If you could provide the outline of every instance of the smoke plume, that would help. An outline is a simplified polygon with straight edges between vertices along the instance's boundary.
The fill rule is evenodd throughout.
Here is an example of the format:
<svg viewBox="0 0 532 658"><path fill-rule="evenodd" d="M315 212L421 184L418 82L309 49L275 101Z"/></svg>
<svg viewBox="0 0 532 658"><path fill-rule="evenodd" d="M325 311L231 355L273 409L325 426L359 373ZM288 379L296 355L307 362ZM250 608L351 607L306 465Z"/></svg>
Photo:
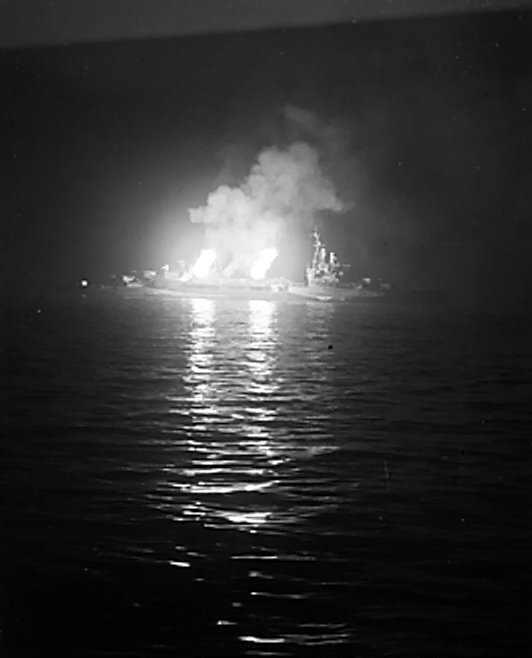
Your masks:
<svg viewBox="0 0 532 658"><path fill-rule="evenodd" d="M206 247L215 249L225 276L233 276L248 271L261 250L279 246L280 237L287 232L313 226L319 213L325 211L339 212L344 208L331 180L324 175L321 169L317 150L305 142L298 142L283 150L274 146L262 151L243 184L239 187L220 186L209 195L205 206L189 210L191 222L205 225Z"/></svg>

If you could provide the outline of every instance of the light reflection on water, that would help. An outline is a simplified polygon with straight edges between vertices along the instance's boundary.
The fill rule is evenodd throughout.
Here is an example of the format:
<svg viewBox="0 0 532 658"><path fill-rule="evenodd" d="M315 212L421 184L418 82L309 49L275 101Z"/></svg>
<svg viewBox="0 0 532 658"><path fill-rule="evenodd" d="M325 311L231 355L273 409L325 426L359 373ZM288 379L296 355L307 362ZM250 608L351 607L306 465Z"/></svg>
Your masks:
<svg viewBox="0 0 532 658"><path fill-rule="evenodd" d="M158 483L158 493L167 492L163 508L176 521L200 521L207 526L219 528L228 527L252 533L277 526L302 522L313 511L299 505L297 517L293 512L293 505L279 504L286 492L280 491L279 468L304 455L309 457L333 450L331 445L303 445L279 431L277 395L279 391L276 364L279 354L276 326L277 304L263 300L252 300L241 306L238 319L223 317L214 301L206 299L192 299L190 303L190 320L187 341L187 361L184 374L185 394L180 398L173 397L171 401L179 406L169 411L181 414L184 407L189 409L189 419L184 428L186 452L177 464L167 464L163 471L166 478ZM235 325L238 341L232 342L227 330L228 320Z"/></svg>
<svg viewBox="0 0 532 658"><path fill-rule="evenodd" d="M502 655L512 631L514 655L529 655L519 643L521 628L518 586L529 560L524 527L529 501L530 409L524 400L531 368L528 325L502 331L484 323L479 329L460 318L435 317L373 306L350 307L321 304L282 305L266 301L118 299L111 297L46 310L30 321L13 316L14 348L9 352L10 420L2 445L6 476L0 483L8 514L8 544L14 561L59 574L78 568L91 577L116 578L116 591L134 589L121 600L154 612L147 627L154 639L171 627L165 655L178 655L184 626L176 627L190 597L197 605L189 619L201 619L206 606L213 610L198 636L223 629L224 650L217 651L216 639L201 655L323 655L328 649L340 655L466 655ZM141 623L136 653L160 655L145 648ZM96 597L93 627L102 622ZM148 584L133 588L130 575ZM441 619L453 631L442 634Z"/></svg>
<svg viewBox="0 0 532 658"><path fill-rule="evenodd" d="M190 334L187 369L184 379L191 393L191 404L192 414L203 417L217 414L216 404L217 400L216 383L213 378L213 370L215 335L214 321L215 317L215 306L213 301L208 299L190 299L192 319L190 330Z"/></svg>
<svg viewBox="0 0 532 658"><path fill-rule="evenodd" d="M250 393L259 404L254 406L255 420L260 423L275 419L275 408L262 406L260 402L268 396L274 395L278 388L274 375L274 361L276 356L277 342L277 334L274 327L276 306L273 302L262 300L251 300L249 304L249 341L244 359L249 369L250 380L248 385ZM255 426L251 426L248 431L255 432ZM260 424L256 427L261 431L262 427Z"/></svg>

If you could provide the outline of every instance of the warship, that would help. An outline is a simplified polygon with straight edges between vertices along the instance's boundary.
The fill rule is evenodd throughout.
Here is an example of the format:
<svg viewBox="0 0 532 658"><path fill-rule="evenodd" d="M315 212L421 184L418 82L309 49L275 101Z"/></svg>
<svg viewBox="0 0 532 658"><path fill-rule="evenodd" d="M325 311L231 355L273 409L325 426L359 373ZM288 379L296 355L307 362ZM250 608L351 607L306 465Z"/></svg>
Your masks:
<svg viewBox="0 0 532 658"><path fill-rule="evenodd" d="M313 230L313 250L312 259L306 270L306 279L304 283L297 284L293 283L288 286L288 295L323 301L360 301L369 302L373 301L390 302L401 304L440 304L446 302L448 292L444 289L433 288L397 287L387 282L366 277L356 282L349 281L348 273L350 266L341 263L334 252L328 250L318 231Z"/></svg>
<svg viewBox="0 0 532 658"><path fill-rule="evenodd" d="M289 295L324 301L347 301L351 300L368 301L384 299L390 287L384 282L374 282L369 277L355 283L347 281L345 275L349 266L340 263L335 253L328 250L317 230L313 231L313 254L311 262L306 268L306 282L301 284L289 284L288 291Z"/></svg>
<svg viewBox="0 0 532 658"><path fill-rule="evenodd" d="M183 298L229 298L274 300L297 299L331 302L392 302L400 304L440 304L446 300L446 290L395 286L383 281L366 277L353 283L349 276L350 266L341 263L335 253L328 250L318 231L312 232L313 244L312 257L305 271L305 281L301 283L291 282L282 277L270 278L267 275L271 265L277 256L277 250L273 248L263 250L245 274L238 272L236 276L219 267L216 253L211 249L203 249L193 266L187 267L182 260L172 269L168 264L157 270L151 270L122 276L122 284L128 288L142 288L150 294L165 295Z"/></svg>

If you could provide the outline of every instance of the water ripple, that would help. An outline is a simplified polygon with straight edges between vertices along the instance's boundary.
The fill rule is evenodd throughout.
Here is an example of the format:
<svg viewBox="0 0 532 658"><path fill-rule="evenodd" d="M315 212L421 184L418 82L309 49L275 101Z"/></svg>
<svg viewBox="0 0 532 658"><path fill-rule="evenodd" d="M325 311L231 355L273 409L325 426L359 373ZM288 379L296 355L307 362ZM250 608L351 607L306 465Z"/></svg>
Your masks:
<svg viewBox="0 0 532 658"><path fill-rule="evenodd" d="M528 568L530 441L530 351L524 330L517 329L503 340L499 328L458 317L362 305L354 307L318 304L104 297L50 309L32 326L17 323L8 360L9 402L2 455L6 467L2 483L10 561L21 568L56 574L89 573L120 590L120 619L137 619L131 611L141 610L146 626L165 639L161 644L136 635L136 651L175 655L189 627L201 623L202 655L272 655L317 655L330 650L342 655L466 655L505 655L509 641L520 656L524 623L519 601Z"/></svg>

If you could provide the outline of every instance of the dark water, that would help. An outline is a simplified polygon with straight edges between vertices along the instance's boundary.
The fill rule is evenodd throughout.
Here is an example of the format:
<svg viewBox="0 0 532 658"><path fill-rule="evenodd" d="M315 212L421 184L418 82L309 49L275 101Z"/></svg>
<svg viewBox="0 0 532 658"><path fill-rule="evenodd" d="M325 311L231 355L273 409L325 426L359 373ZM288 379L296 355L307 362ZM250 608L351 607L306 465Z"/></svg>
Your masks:
<svg viewBox="0 0 532 658"><path fill-rule="evenodd" d="M10 306L4 318L2 478L1 652L8 656L525 656L530 652L530 557L531 372L530 321L516 317L469 316L446 310L354 305L128 298L110 292Z"/></svg>

